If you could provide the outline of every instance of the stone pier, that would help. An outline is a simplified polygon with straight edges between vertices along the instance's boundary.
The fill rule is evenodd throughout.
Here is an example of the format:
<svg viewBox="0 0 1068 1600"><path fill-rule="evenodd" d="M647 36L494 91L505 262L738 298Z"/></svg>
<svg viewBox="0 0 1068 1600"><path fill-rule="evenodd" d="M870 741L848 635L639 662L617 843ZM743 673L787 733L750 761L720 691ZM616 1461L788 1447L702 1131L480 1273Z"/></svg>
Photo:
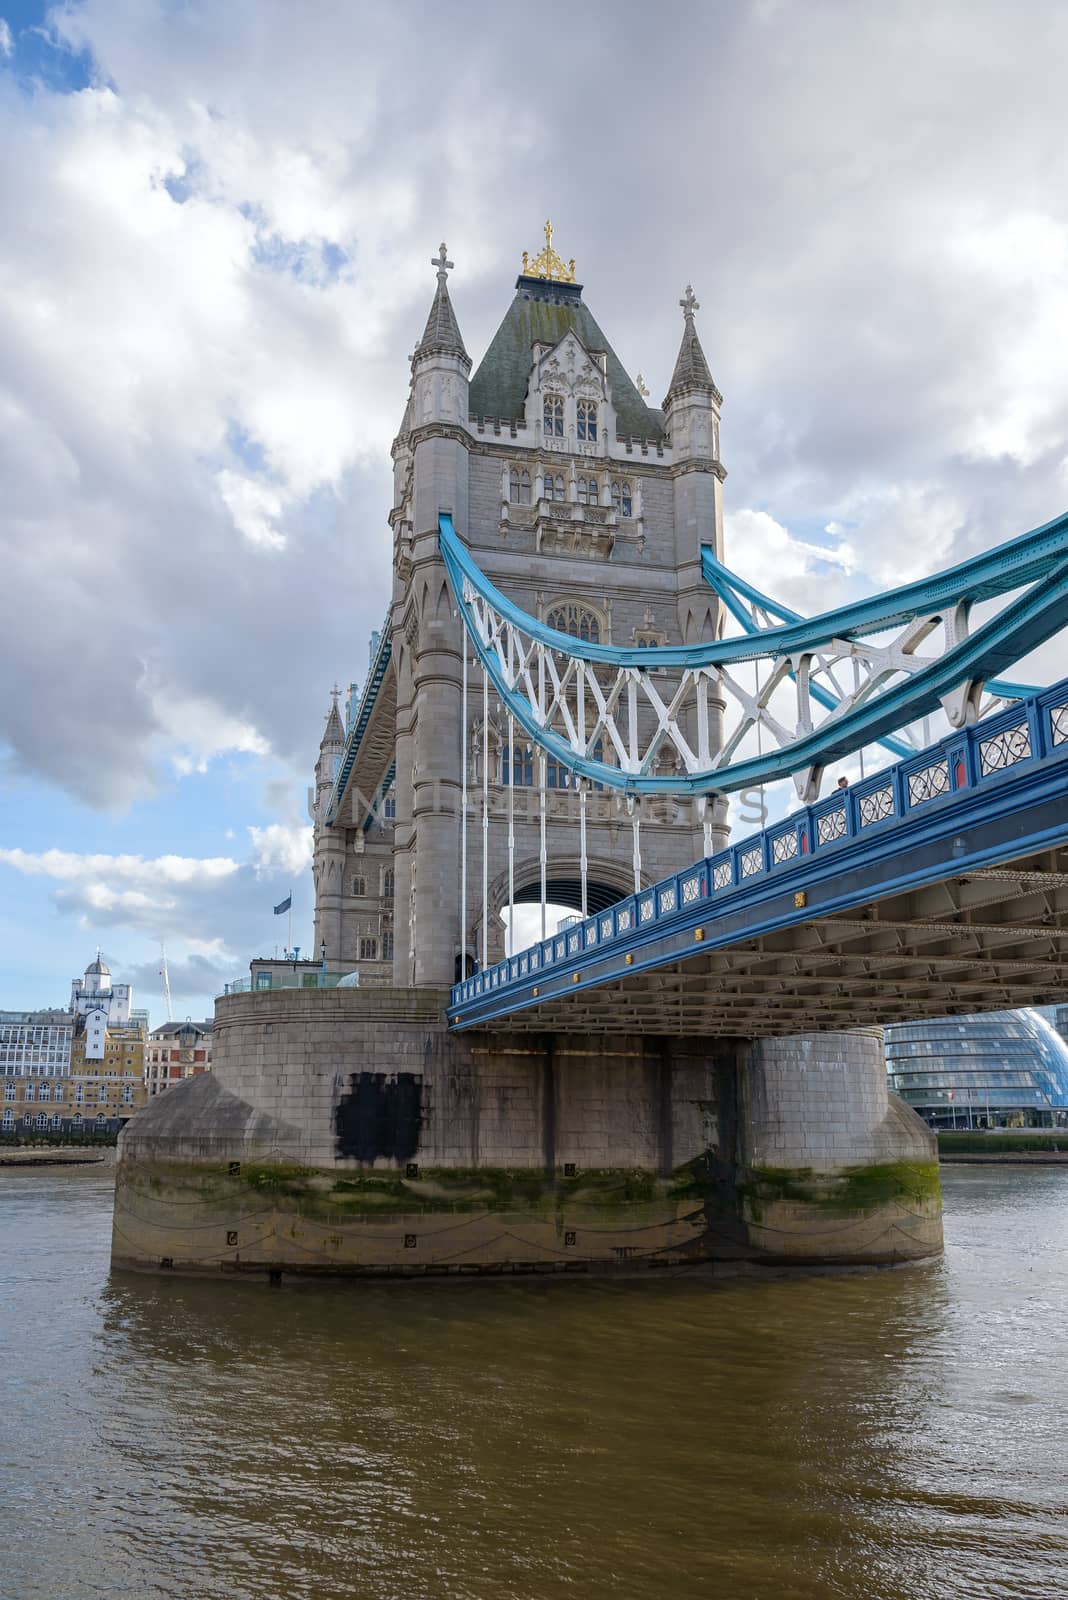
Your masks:
<svg viewBox="0 0 1068 1600"><path fill-rule="evenodd" d="M152 1102L127 1128L120 1140L112 1258L117 1267L209 1273L403 1275L675 1269L718 1261L812 1264L886 1264L931 1256L941 1248L941 1221L934 1139L911 1110L887 1095L880 1037L876 1031L757 1042L490 1033L447 1034L443 1017L446 994L428 988L240 993L217 1004L213 1073L183 1082Z"/></svg>

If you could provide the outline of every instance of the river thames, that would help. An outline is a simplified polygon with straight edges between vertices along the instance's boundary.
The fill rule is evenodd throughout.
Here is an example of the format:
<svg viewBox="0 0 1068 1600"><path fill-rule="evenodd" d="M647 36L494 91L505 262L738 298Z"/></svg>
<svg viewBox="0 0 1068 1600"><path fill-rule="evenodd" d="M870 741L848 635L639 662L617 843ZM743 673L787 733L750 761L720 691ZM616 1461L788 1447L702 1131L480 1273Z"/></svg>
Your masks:
<svg viewBox="0 0 1068 1600"><path fill-rule="evenodd" d="M947 1250L942 1264L844 1276L593 1282L344 1283L299 1287L108 1276L111 1171L0 1169L2 1393L0 1591L5 1600L178 1597L191 1600L575 1600L723 1596L725 1600L901 1599L1068 1596L1065 1380L1068 1364L1068 1169L944 1169Z"/></svg>

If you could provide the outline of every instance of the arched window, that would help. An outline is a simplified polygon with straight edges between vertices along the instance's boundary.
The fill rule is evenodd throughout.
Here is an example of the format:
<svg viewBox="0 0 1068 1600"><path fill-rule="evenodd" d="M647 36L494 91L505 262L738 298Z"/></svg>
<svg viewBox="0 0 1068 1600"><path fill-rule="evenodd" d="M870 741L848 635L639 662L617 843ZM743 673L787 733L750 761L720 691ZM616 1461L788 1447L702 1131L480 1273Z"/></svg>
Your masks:
<svg viewBox="0 0 1068 1600"><path fill-rule="evenodd" d="M531 479L529 469L511 468L509 478L509 498L511 503L527 505L531 504Z"/></svg>
<svg viewBox="0 0 1068 1600"><path fill-rule="evenodd" d="M534 780L533 771L533 753L531 747L517 742L510 753L507 743L502 747L502 784L506 786L513 781L510 775L514 761L514 786L532 786Z"/></svg>
<svg viewBox="0 0 1068 1600"><path fill-rule="evenodd" d="M597 437L597 403L590 400L580 400L577 405L577 436L579 440L595 441Z"/></svg>
<svg viewBox="0 0 1068 1600"><path fill-rule="evenodd" d="M36 1122L37 1128L42 1129L46 1128L48 1123L48 1118L47 1114L42 1112L37 1115Z"/></svg>
<svg viewBox="0 0 1068 1600"><path fill-rule="evenodd" d="M578 500L580 504L595 506L599 503L599 487L596 479L592 478L578 477L577 485Z"/></svg>
<svg viewBox="0 0 1068 1600"><path fill-rule="evenodd" d="M394 869L388 867L383 874L383 896L388 899L394 898Z"/></svg>
<svg viewBox="0 0 1068 1600"><path fill-rule="evenodd" d="M611 491L612 504L618 515L628 519L632 516L632 491L630 482L626 480L612 480Z"/></svg>
<svg viewBox="0 0 1068 1600"><path fill-rule="evenodd" d="M543 498L547 501L563 502L565 498L563 477L546 472L544 478Z"/></svg>
<svg viewBox="0 0 1068 1600"><path fill-rule="evenodd" d="M586 642L601 643L601 626L598 617L590 610L576 603L568 602L552 607L545 618L549 626Z"/></svg>
<svg viewBox="0 0 1068 1600"><path fill-rule="evenodd" d="M564 402L561 396L548 392L544 397L543 408L543 420L545 436L563 437L564 431Z"/></svg>
<svg viewBox="0 0 1068 1600"><path fill-rule="evenodd" d="M352 894L355 896L362 896L366 895L366 881L365 877L361 875L353 876L352 883Z"/></svg>

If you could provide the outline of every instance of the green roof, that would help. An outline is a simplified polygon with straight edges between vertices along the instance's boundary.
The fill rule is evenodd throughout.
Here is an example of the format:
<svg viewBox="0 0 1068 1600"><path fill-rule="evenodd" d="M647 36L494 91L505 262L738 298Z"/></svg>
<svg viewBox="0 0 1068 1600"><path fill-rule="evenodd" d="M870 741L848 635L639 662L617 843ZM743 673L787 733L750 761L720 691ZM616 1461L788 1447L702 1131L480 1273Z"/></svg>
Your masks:
<svg viewBox="0 0 1068 1600"><path fill-rule="evenodd" d="M533 358L532 348L535 342L555 346L572 328L587 350L606 353L607 375L620 436L659 442L666 436L661 412L647 406L590 312L581 299L581 286L521 277L517 281L515 298L470 382L469 409L473 416L522 419Z"/></svg>

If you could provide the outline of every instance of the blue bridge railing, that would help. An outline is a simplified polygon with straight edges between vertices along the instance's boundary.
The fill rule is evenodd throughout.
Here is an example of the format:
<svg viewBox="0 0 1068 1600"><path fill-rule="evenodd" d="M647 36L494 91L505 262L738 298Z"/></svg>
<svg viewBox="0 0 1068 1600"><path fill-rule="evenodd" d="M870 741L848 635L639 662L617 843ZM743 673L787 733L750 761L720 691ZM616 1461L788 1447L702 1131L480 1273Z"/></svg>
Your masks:
<svg viewBox="0 0 1068 1600"><path fill-rule="evenodd" d="M527 987L539 977L588 958L588 952L667 927L703 901L724 902L759 878L789 865L796 867L847 840L862 840L894 818L899 821L937 801L978 787L1023 764L1036 764L1057 753L1068 757L1068 682L1067 678L849 787L802 809L787 818L551 936L452 987L450 1017L461 1007L490 997L506 999L509 991Z"/></svg>

